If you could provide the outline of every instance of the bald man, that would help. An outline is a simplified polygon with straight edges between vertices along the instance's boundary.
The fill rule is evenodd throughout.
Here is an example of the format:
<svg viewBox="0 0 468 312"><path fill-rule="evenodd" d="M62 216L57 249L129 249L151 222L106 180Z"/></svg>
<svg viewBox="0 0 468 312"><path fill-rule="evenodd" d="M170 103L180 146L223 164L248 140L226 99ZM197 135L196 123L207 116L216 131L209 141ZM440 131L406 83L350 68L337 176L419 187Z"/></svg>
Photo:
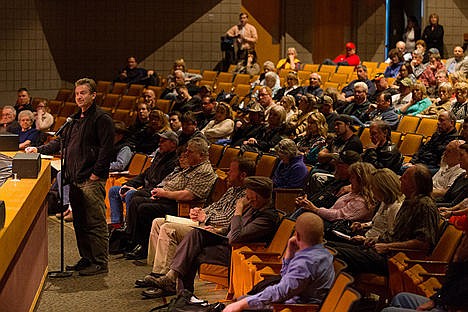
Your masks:
<svg viewBox="0 0 468 312"><path fill-rule="evenodd" d="M272 303L320 303L325 297L333 283L335 274L332 263L334 257L322 246L324 232L324 228L322 219L313 213L305 212L296 220L296 234L290 238L283 260L283 265L281 271L282 277L280 283L268 287L258 294L248 297L227 306L223 312L234 312L241 311L245 309L265 309Z"/></svg>

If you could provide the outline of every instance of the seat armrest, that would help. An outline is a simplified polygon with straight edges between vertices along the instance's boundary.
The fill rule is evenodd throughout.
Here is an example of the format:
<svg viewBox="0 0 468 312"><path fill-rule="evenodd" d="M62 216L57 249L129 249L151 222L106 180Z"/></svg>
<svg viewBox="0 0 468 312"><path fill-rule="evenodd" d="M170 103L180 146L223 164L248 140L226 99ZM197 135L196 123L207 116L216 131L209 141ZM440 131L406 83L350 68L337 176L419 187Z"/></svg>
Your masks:
<svg viewBox="0 0 468 312"><path fill-rule="evenodd" d="M273 310L274 312L278 312L284 310L284 309L288 309L293 312L315 312L319 311L319 305L315 304L287 304L273 303L272 306L273 306Z"/></svg>
<svg viewBox="0 0 468 312"><path fill-rule="evenodd" d="M275 188L274 187L273 192L282 193L302 193L303 191L303 189L297 188Z"/></svg>
<svg viewBox="0 0 468 312"><path fill-rule="evenodd" d="M241 255L242 254L246 256L250 256L255 255L260 257L261 256L270 256L275 257L273 256L280 257L281 257L281 254L277 253L268 252L264 251L241 251Z"/></svg>

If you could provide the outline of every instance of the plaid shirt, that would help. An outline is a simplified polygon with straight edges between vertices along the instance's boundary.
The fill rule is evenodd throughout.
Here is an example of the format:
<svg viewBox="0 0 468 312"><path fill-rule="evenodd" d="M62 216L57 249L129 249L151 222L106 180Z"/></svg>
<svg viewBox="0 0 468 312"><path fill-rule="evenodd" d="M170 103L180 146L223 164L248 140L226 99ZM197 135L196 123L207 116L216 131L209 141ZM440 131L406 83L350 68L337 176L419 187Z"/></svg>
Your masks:
<svg viewBox="0 0 468 312"><path fill-rule="evenodd" d="M207 160L199 164L186 168L174 175L171 179L166 182L163 188L168 191L174 191L187 190L192 192L197 199L205 199L207 198L216 179L216 174L215 174L209 161Z"/></svg>
<svg viewBox="0 0 468 312"><path fill-rule="evenodd" d="M231 219L234 213L237 200L245 196L246 190L244 187L230 187L223 195L219 200L213 203L204 209L206 216L205 225L211 225L217 227L225 227L227 228L230 224Z"/></svg>

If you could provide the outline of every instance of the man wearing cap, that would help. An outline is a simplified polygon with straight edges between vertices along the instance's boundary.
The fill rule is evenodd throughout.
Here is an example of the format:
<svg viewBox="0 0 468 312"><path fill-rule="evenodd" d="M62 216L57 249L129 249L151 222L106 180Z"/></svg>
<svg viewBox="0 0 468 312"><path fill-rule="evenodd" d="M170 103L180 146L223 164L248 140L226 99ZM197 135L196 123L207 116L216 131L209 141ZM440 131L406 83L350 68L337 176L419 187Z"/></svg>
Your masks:
<svg viewBox="0 0 468 312"><path fill-rule="evenodd" d="M233 134L231 138L231 146L236 147L242 145L244 141L248 140L250 138L258 138L263 130L264 114L264 108L260 103L256 102L248 109L248 121L243 122L240 127L236 127Z"/></svg>
<svg viewBox="0 0 468 312"><path fill-rule="evenodd" d="M369 94L368 98L371 103L376 103L379 95L384 92L389 93L393 96L397 94L398 94L398 90L396 88L392 88L389 86L387 78L385 77L383 73L377 73L374 77L372 81L374 82L376 88L376 92L375 94L371 96Z"/></svg>
<svg viewBox="0 0 468 312"><path fill-rule="evenodd" d="M130 144L127 140L127 136L129 133L124 122L120 121L114 121L114 127L115 131L114 136L114 150L113 157L110 164L110 171L122 171L126 170L131 160L133 153L130 147Z"/></svg>
<svg viewBox="0 0 468 312"><path fill-rule="evenodd" d="M225 232L230 223L235 210L236 202L241 198L245 197L246 191L244 184L245 179L255 174L255 163L253 160L244 158L236 158L231 162L228 174L228 180L230 187L219 200L205 208L194 207L190 211L190 219L195 222L199 222L200 226L212 229L221 233ZM149 275L153 277L159 277L165 275L169 270L171 265L178 245L188 233L195 229L191 226L183 224L171 222L166 222L164 218L155 218L153 222L149 239L150 244L149 248L147 264L154 262L152 271ZM151 277L144 279L135 281L136 287L152 287L151 282L147 282ZM143 294L147 297L153 297L153 291L149 290Z"/></svg>
<svg viewBox="0 0 468 312"><path fill-rule="evenodd" d="M237 201L234 214L229 225L227 236L222 236L214 234L209 231L198 229L189 233L178 246L170 270L164 277L149 279L155 288L161 289L160 295L175 294L177 281L177 290L183 289L194 290L194 279L200 263L208 263L229 266L230 260L231 244L259 242L269 242L277 230L278 215L272 204L272 194L273 184L270 178L259 176L253 176L245 179L246 195Z"/></svg>
<svg viewBox="0 0 468 312"><path fill-rule="evenodd" d="M346 54L342 54L338 55L332 62L330 59L326 59L323 63L324 64L334 65L349 66L356 66L360 64L360 59L358 55L356 53L356 47L354 43L352 42L347 42L345 46L346 52Z"/></svg>
<svg viewBox="0 0 468 312"><path fill-rule="evenodd" d="M337 157L338 154L343 151L352 150L360 154L362 153L363 149L362 144L358 136L354 132L356 131L353 126L353 119L347 115L342 114L336 119L334 129L335 127L336 137L333 142L319 152L318 157L319 165L320 169L331 172L333 168L329 166L331 160Z"/></svg>
<svg viewBox="0 0 468 312"><path fill-rule="evenodd" d="M374 84L368 77L368 71L366 66L364 65L359 65L357 66L356 67L356 71L358 79L352 81L346 86L342 89L342 96L344 96L346 100L346 102L352 102L354 99L354 87L356 83L360 82L364 82L367 86L367 92L368 96L371 96L375 94L376 90L376 88Z"/></svg>
<svg viewBox="0 0 468 312"><path fill-rule="evenodd" d="M320 104L319 110L325 117L327 122L328 128L328 132L335 132L334 128L336 119L337 119L339 115L338 114L334 109L334 104L333 100L330 96L326 95L322 97L321 106Z"/></svg>
<svg viewBox="0 0 468 312"><path fill-rule="evenodd" d="M332 263L334 258L323 246L324 227L323 222L320 217L311 213L305 213L296 220L295 235L289 239L286 251L285 251L281 273L281 281L277 284L268 287L259 293L242 299L229 305L225 308L224 312L236 312L248 309L267 309L271 303L284 303L288 304L301 303L312 303L319 304L325 297L328 291L331 287L335 276Z"/></svg>
<svg viewBox="0 0 468 312"><path fill-rule="evenodd" d="M159 147L151 163L151 166L137 176L126 182L121 186L114 186L110 188L108 195L110 205L111 225L115 228L121 227L123 220L123 200L126 204L126 207L130 207L130 203L133 196L138 188L138 194L142 195L145 194L149 197L151 196L151 189L157 186L167 175L173 171L177 163L177 159L176 150L178 142L177 135L172 131L169 130L159 134L160 138ZM130 215L129 210L126 215Z"/></svg>
<svg viewBox="0 0 468 312"><path fill-rule="evenodd" d="M194 138L189 141L185 155L187 158L189 166L165 179L156 187L151 190L150 198L147 192L134 194L129 206L127 216L128 225L126 231L130 236L132 242L135 246L133 250L125 255L127 259L141 259L146 258L147 254L148 238L150 232L153 219L167 215L177 215L177 201L205 201L216 179L216 175L213 170L208 158L208 144L204 139L198 138Z"/></svg>
<svg viewBox="0 0 468 312"><path fill-rule="evenodd" d="M394 107L396 111L405 106L412 101L412 89L413 83L411 79L407 77L401 80L399 84L399 93L393 96L392 97L392 103L394 103Z"/></svg>
<svg viewBox="0 0 468 312"><path fill-rule="evenodd" d="M391 128L391 129L395 130L399 122L399 117L397 113L392 105L392 94L385 92L381 92L377 98L376 105L370 105L367 111L363 115L363 119L362 121L366 123L367 126L370 122L380 120L385 121Z"/></svg>

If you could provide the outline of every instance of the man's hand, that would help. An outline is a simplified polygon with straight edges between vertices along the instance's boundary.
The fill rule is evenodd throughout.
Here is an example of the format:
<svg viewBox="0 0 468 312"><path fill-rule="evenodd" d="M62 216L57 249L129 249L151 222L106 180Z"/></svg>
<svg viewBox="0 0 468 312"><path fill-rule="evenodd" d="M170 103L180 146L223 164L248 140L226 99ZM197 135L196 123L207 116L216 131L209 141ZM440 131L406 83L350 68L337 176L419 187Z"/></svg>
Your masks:
<svg viewBox="0 0 468 312"><path fill-rule="evenodd" d="M155 189L151 190L151 194L153 198L158 198L165 197L165 195L166 191L164 189L160 188L153 188Z"/></svg>
<svg viewBox="0 0 468 312"><path fill-rule="evenodd" d="M299 247L297 241L296 235L293 235L288 241L287 249L284 256L285 259L291 259L299 249Z"/></svg>
<svg viewBox="0 0 468 312"><path fill-rule="evenodd" d="M25 150L26 153L38 153L38 151L36 147L27 147Z"/></svg>
<svg viewBox="0 0 468 312"><path fill-rule="evenodd" d="M224 312L238 312L248 308L249 307L246 299L245 298L241 300L230 304L222 311Z"/></svg>
<svg viewBox="0 0 468 312"><path fill-rule="evenodd" d="M429 300L429 301L421 305L416 308L416 311L427 311L433 309L435 306L435 304L433 300Z"/></svg>
<svg viewBox="0 0 468 312"><path fill-rule="evenodd" d="M249 202L249 200L245 197L241 197L236 203L236 205L234 215L241 216L242 216L244 209L248 206Z"/></svg>
<svg viewBox="0 0 468 312"><path fill-rule="evenodd" d="M90 177L88 178L92 181L98 181L100 178L94 174L92 173Z"/></svg>
<svg viewBox="0 0 468 312"><path fill-rule="evenodd" d="M123 185L125 186L122 186L119 192L119 196L120 195L122 199L124 199L129 191L132 190L137 190L134 188L129 186Z"/></svg>
<svg viewBox="0 0 468 312"><path fill-rule="evenodd" d="M390 248L389 248L388 244L382 243L378 243L374 245L374 247L377 253L382 254L384 254L388 252Z"/></svg>
<svg viewBox="0 0 468 312"><path fill-rule="evenodd" d="M192 221L204 222L206 219L206 215L205 211L201 208L197 207L193 207L195 208L190 209L189 216Z"/></svg>

